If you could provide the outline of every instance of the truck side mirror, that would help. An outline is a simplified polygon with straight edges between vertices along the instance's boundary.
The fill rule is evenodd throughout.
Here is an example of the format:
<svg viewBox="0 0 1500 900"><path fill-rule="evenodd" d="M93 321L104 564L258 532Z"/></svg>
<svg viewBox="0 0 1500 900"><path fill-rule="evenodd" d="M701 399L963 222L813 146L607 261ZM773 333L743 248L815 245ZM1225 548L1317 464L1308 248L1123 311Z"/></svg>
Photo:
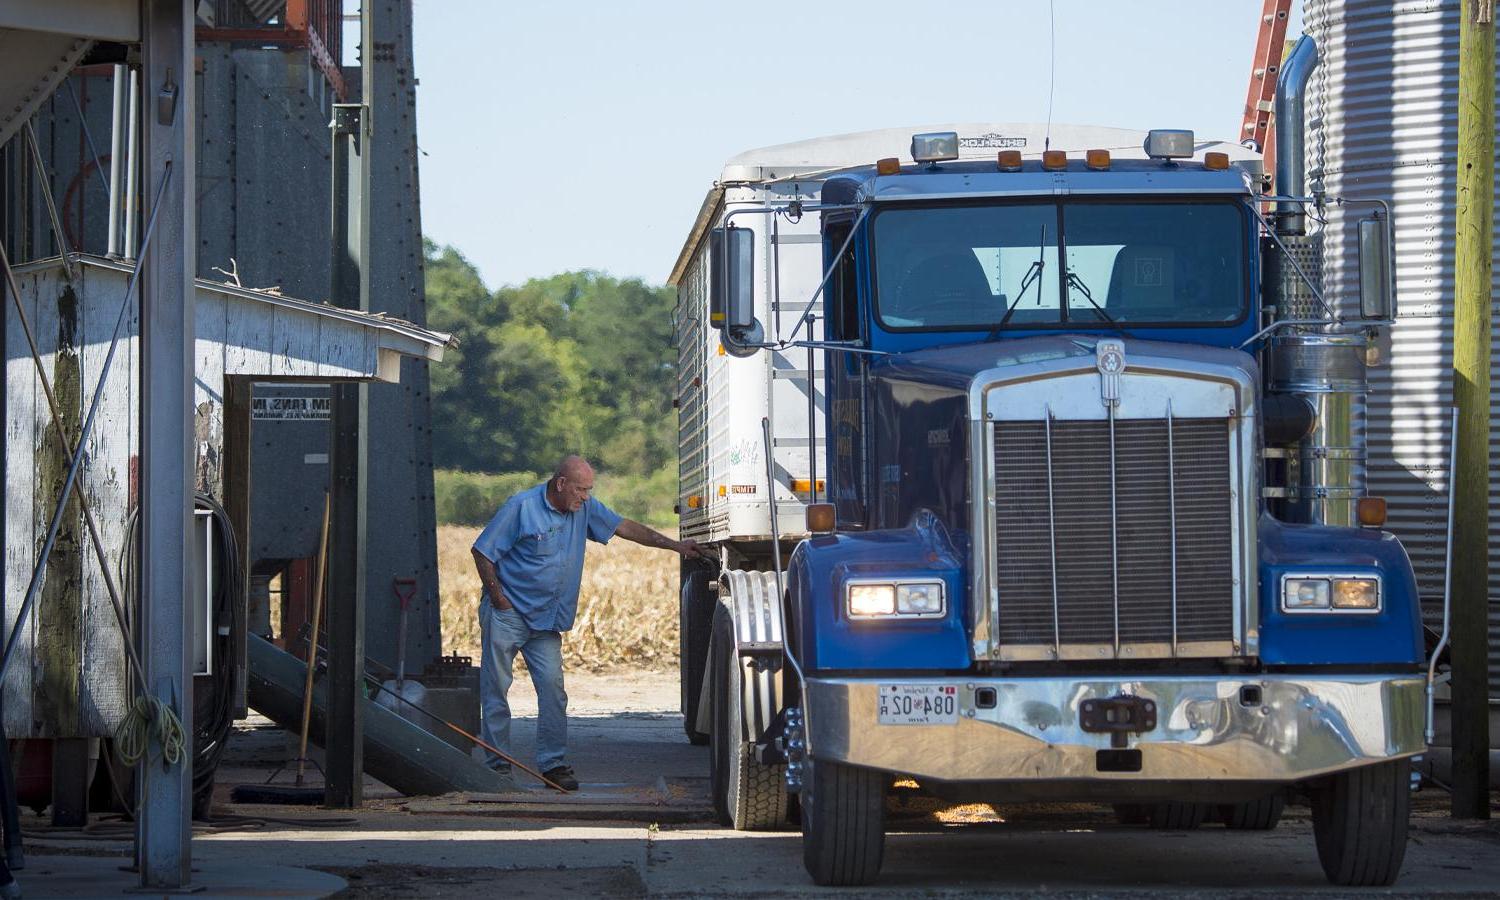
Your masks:
<svg viewBox="0 0 1500 900"><path fill-rule="evenodd" d="M1360 316L1368 320L1388 320L1394 318L1395 310L1390 267L1390 237L1387 218L1377 215L1358 221Z"/></svg>
<svg viewBox="0 0 1500 900"><path fill-rule="evenodd" d="M754 324L753 266L754 250L753 232L749 229L729 226L713 229L710 235L710 297L709 318L712 328L738 333L750 329Z"/></svg>

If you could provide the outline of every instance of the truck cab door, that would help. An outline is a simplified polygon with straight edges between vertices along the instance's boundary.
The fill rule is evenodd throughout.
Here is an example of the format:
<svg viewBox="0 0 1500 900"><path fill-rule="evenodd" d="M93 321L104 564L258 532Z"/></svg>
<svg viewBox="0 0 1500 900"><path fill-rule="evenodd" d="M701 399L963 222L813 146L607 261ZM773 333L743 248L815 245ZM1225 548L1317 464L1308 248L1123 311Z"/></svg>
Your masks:
<svg viewBox="0 0 1500 900"><path fill-rule="evenodd" d="M868 356L829 349L825 363L826 380L825 389L829 402L827 462L829 496L835 507L839 528L860 529L868 526L867 418L868 408L867 374ZM859 300L858 258L861 252L857 239L836 262L831 257L843 245L852 223L845 221L830 225L824 233L824 258L836 267L827 287L825 332L832 341L862 340L864 336L864 321Z"/></svg>

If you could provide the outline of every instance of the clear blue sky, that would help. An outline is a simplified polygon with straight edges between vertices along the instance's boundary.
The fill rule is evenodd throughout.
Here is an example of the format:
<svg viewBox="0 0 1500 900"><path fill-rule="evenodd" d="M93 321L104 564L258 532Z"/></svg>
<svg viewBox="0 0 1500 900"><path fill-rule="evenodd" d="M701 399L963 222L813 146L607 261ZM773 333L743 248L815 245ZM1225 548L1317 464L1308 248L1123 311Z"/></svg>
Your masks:
<svg viewBox="0 0 1500 900"><path fill-rule="evenodd" d="M413 0L423 227L429 237L462 250L492 288L584 267L659 282L666 278L704 194L727 158L746 149L835 133L951 121L1045 122L1048 102L1049 20L1047 1L960 0L944 4L761 0L750 5L681 0L643 2L499 3L488 0ZM1261 0L1218 0L1199 4L1150 0L1055 0L1056 77L1053 122L1141 128L1188 127L1205 137L1234 138L1248 82ZM1288 35L1301 31L1296 9Z"/></svg>

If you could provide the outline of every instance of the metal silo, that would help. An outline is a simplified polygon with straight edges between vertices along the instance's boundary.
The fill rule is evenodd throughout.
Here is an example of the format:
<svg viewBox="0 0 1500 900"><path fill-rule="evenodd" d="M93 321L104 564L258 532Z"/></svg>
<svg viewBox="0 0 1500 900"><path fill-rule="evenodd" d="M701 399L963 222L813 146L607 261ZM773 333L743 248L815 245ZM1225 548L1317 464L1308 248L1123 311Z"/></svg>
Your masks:
<svg viewBox="0 0 1500 900"><path fill-rule="evenodd" d="M1389 528L1401 538L1413 560L1430 622L1440 617L1448 487L1449 411L1452 400L1454 253L1457 160L1459 0L1305 0L1304 29L1316 39L1323 60L1313 77L1307 114L1309 187L1335 197L1388 199L1392 204L1399 313L1378 366L1371 367L1368 406L1368 493L1389 499ZM1329 206L1325 231L1325 284L1334 303L1358 303L1356 223L1369 207L1342 207ZM1500 554L1489 558L1491 697L1500 696ZM1500 430L1491 430L1490 546L1500 546ZM1492 423L1500 424L1500 408L1492 407Z"/></svg>

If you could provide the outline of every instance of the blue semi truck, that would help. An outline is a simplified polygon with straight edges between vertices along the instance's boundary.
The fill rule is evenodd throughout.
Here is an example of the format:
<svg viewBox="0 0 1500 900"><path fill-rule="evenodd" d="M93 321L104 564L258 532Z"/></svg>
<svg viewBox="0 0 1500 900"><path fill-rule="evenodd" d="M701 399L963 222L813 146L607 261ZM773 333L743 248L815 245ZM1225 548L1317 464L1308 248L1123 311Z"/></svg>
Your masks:
<svg viewBox="0 0 1500 900"><path fill-rule="evenodd" d="M1382 526L1385 505L1363 491L1365 376L1394 312L1388 213L1378 198L1328 198L1302 180L1298 95L1310 66L1305 47L1284 66L1275 196L1254 150L1196 140L1190 132L992 125L850 135L755 151L731 161L705 202L677 266L683 533L718 547L720 565L684 564L681 605L683 708L689 738L710 745L712 796L723 823L746 830L801 825L807 871L818 884L868 884L881 868L886 793L898 778L952 801L1096 801L1114 804L1120 818L1160 828L1274 828L1288 798L1311 802L1318 859L1334 884L1387 885L1398 876L1406 840L1412 759L1426 748L1429 678L1414 575L1405 550Z"/></svg>

